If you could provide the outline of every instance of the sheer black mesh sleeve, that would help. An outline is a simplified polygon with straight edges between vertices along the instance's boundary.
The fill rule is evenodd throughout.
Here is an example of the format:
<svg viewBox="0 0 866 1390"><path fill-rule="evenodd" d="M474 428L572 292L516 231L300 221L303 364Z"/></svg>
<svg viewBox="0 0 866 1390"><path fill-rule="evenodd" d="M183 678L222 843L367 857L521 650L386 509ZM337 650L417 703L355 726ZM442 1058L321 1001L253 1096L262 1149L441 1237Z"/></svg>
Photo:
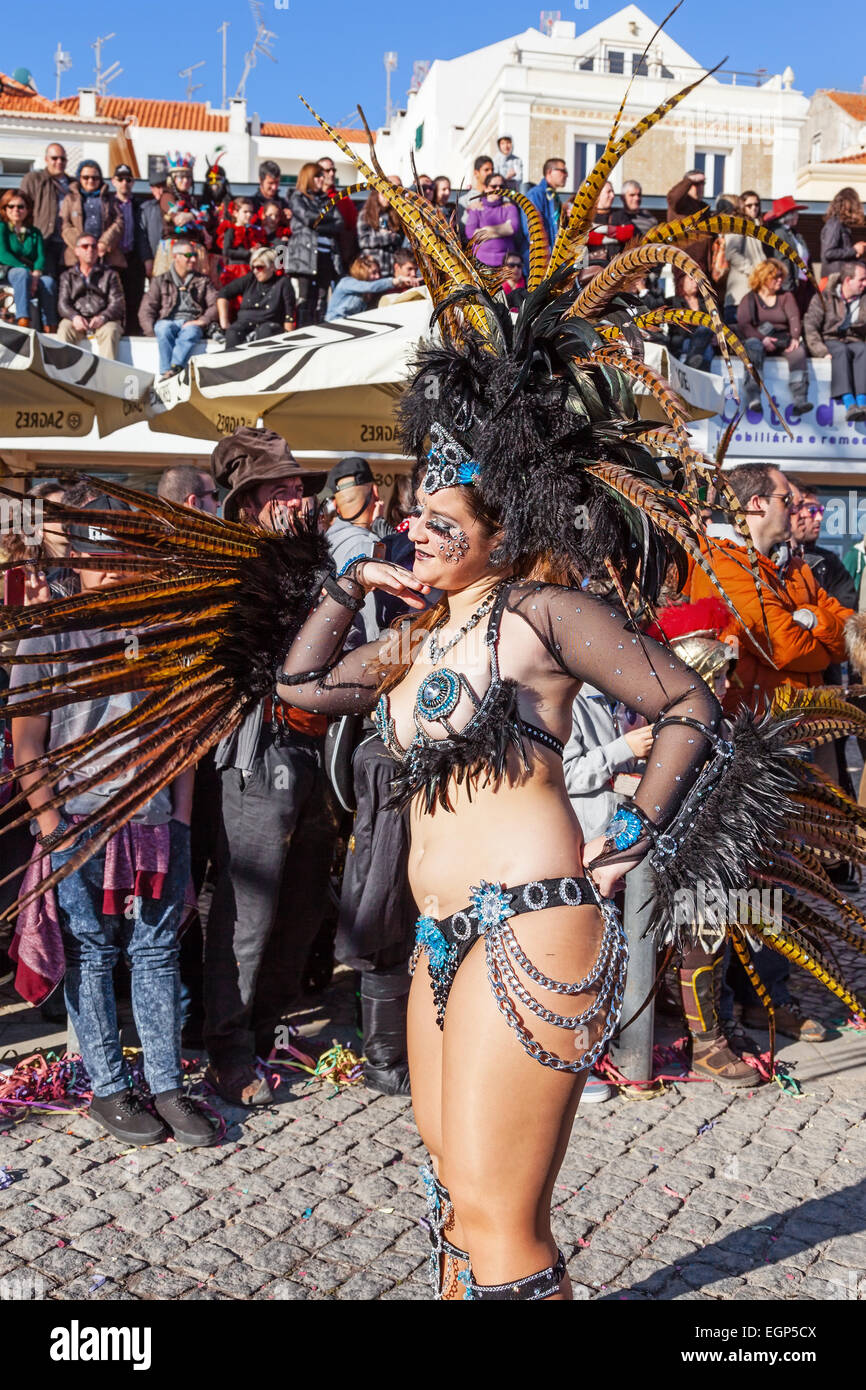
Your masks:
<svg viewBox="0 0 866 1390"><path fill-rule="evenodd" d="M618 603L583 592L546 585L521 585L510 592L507 606L530 625L561 670L570 677L590 683L611 697L644 716L651 725L662 719L685 717L716 731L723 717L719 703L702 679L663 645L638 633ZM646 763L646 769L633 800L637 809L660 830L670 823L712 750L710 740L691 724L664 724L659 730ZM639 849L649 848L645 839Z"/></svg>
<svg viewBox="0 0 866 1390"><path fill-rule="evenodd" d="M370 712L376 703L376 689L381 677L376 660L385 655L398 635L390 631L381 638L361 645L341 656L355 616L354 612L327 594L323 594L303 624L287 653L278 677L277 692L282 700L298 708L328 715ZM354 581L345 578L337 582L348 597L360 597L363 591Z"/></svg>

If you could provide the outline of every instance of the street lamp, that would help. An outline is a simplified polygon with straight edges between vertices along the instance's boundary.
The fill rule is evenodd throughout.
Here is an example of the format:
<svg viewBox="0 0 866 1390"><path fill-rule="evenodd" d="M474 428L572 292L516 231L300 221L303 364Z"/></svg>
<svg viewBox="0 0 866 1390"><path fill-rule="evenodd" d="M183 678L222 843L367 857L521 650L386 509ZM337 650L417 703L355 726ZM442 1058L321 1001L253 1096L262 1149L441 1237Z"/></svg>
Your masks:
<svg viewBox="0 0 866 1390"><path fill-rule="evenodd" d="M391 107L391 73L396 70L398 63L398 53L391 51L384 53L384 64L386 72L386 126L390 126L392 110Z"/></svg>

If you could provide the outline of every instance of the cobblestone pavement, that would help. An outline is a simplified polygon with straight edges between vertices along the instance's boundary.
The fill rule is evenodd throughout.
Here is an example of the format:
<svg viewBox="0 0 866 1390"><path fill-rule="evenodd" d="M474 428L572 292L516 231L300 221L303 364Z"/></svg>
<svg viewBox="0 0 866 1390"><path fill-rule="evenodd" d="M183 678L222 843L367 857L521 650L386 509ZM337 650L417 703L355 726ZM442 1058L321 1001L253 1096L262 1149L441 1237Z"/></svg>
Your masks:
<svg viewBox="0 0 866 1390"><path fill-rule="evenodd" d="M17 1179L0 1192L0 1297L76 1299L428 1299L424 1210L418 1167L424 1156L407 1101L373 1095L360 1086L331 1098L328 1087L298 1079L280 1087L278 1105L251 1115L217 1102L229 1124L223 1143L208 1150L184 1150L172 1142L129 1152L81 1115L34 1115L0 1132L0 1161ZM789 1044L781 1049L804 1087L798 1098L772 1085L731 1093L715 1083L681 1083L650 1100L617 1099L580 1111L555 1193L555 1233L567 1257L576 1297L583 1299L845 1299L866 1297L866 1033L842 1031L820 1046ZM351 977L344 971L323 1002L301 1019L305 1036L352 1042ZM41 1024L35 1012L13 1003L8 985L0 994L0 1056L32 1053ZM825 1018L840 1017L841 1006L810 991L808 1001Z"/></svg>

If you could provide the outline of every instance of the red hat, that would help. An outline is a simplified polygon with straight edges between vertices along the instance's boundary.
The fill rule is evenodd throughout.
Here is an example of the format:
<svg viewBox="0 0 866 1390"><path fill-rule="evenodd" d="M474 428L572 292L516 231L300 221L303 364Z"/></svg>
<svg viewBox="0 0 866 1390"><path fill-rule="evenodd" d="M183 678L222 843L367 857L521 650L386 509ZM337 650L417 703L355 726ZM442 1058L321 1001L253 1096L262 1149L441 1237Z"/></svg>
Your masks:
<svg viewBox="0 0 866 1390"><path fill-rule="evenodd" d="M658 639L661 632L670 641L692 636L717 637L730 621L731 615L725 603L715 596L709 596L692 603L671 604L658 609L656 622L648 628L648 634Z"/></svg>
<svg viewBox="0 0 866 1390"><path fill-rule="evenodd" d="M764 214L763 219L766 222L777 220L787 213L794 211L806 210L809 205L797 203L790 194L782 198L774 200L770 211Z"/></svg>

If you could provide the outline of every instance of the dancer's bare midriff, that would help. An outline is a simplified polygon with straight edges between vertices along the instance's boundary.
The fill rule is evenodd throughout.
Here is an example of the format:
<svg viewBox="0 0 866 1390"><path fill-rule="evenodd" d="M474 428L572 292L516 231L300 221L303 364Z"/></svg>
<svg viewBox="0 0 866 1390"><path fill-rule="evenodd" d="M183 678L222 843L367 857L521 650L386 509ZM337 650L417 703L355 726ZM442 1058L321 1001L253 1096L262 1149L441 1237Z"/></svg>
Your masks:
<svg viewBox="0 0 866 1390"><path fill-rule="evenodd" d="M453 811L437 807L433 814L426 814L418 798L412 808L409 881L419 911L438 919L467 906L469 888L483 879L510 886L563 875L578 877L583 874L583 838L564 785L561 759L551 751L529 748L530 770L521 772L516 755L509 755L509 777L471 789L455 784L449 789Z"/></svg>

